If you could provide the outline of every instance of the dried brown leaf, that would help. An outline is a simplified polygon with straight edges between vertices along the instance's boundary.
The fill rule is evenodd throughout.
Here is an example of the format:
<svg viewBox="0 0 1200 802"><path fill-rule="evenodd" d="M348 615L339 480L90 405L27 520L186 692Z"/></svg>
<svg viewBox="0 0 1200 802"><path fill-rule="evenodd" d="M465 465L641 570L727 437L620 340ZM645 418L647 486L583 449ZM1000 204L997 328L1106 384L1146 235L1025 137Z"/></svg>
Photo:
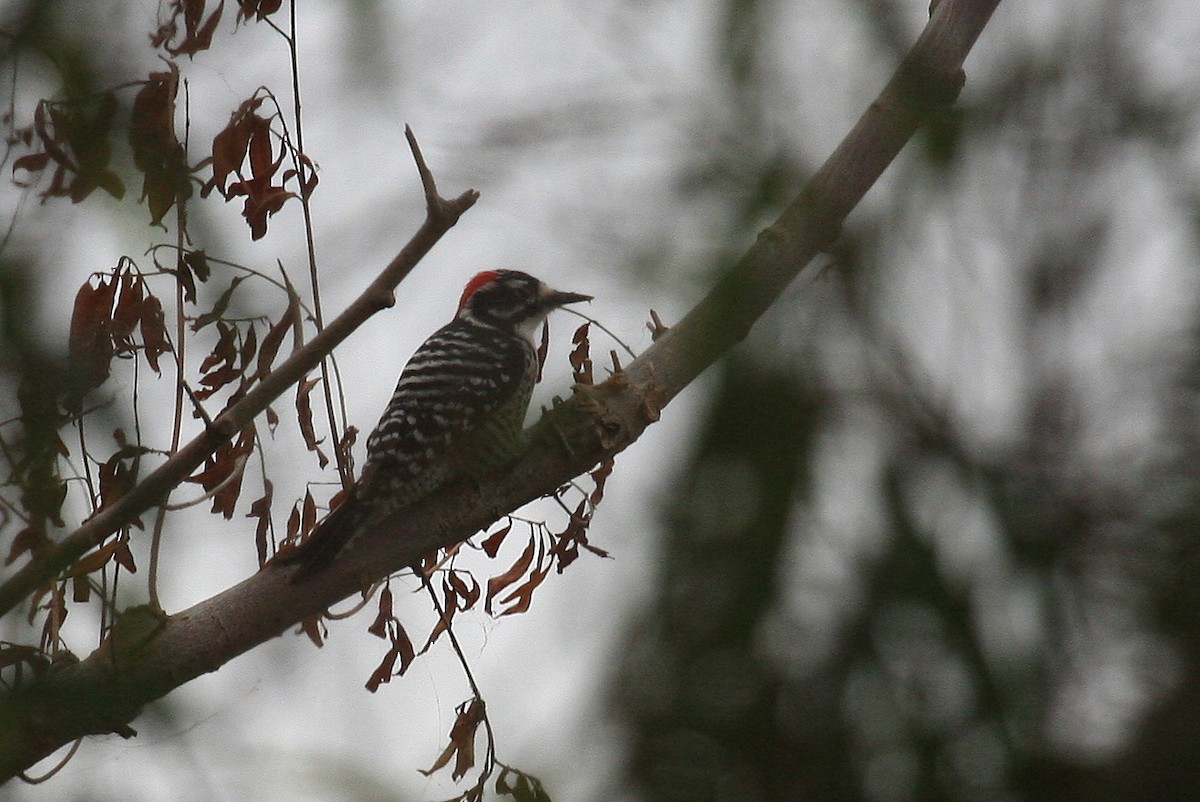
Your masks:
<svg viewBox="0 0 1200 802"><path fill-rule="evenodd" d="M120 543L114 537L94 551L87 554L78 560L62 575L66 578L87 575L101 569L111 560Z"/></svg>
<svg viewBox="0 0 1200 802"><path fill-rule="evenodd" d="M443 586L443 592L442 613L437 621L420 653L424 655L432 646L449 628L458 609L457 596L448 586Z"/></svg>
<svg viewBox="0 0 1200 802"><path fill-rule="evenodd" d="M473 698L459 706L456 720L450 732L449 743L430 768L420 773L429 776L447 765L452 757L457 755L451 778L458 780L475 765L475 750L474 746L479 725L484 721L484 702L478 698Z"/></svg>
<svg viewBox="0 0 1200 802"><path fill-rule="evenodd" d="M480 597L480 587L477 581L470 574L457 570L451 570L446 574L445 587L447 595L453 593L461 602L457 607L462 610L470 610ZM469 584L463 576L470 580Z"/></svg>
<svg viewBox="0 0 1200 802"><path fill-rule="evenodd" d="M286 538L286 542L294 542L298 539L300 531L301 515L299 501L294 504L287 523Z"/></svg>
<svg viewBox="0 0 1200 802"><path fill-rule="evenodd" d="M376 618L368 629L369 633L381 638L387 637L387 624L395 619L392 609L393 597L389 587L385 585L379 594L378 611Z"/></svg>
<svg viewBox="0 0 1200 802"><path fill-rule="evenodd" d="M198 331L211 324L221 320L238 286L245 280L245 276L236 276L231 282L227 289L218 297L211 310L200 315L194 320L191 327L193 331Z"/></svg>
<svg viewBox="0 0 1200 802"><path fill-rule="evenodd" d="M83 393L101 385L108 377L115 350L112 335L112 318L114 302L119 279L116 273L101 275L94 287L91 278L82 285L76 295L71 321L68 348L73 386L68 408L75 412L79 411Z"/></svg>
<svg viewBox="0 0 1200 802"><path fill-rule="evenodd" d="M264 338L258 355L257 368L257 376L261 381L270 371L286 333L296 324L299 313L299 308L295 296L291 295L287 309L278 321L270 327L267 334Z"/></svg>
<svg viewBox="0 0 1200 802"><path fill-rule="evenodd" d="M489 614L493 613L493 602L497 594L518 580L529 568L533 561L535 549L535 540L531 537L530 541L520 557L516 560L510 568L502 574L489 579L487 585L487 591L485 603L485 609Z"/></svg>
<svg viewBox="0 0 1200 802"><path fill-rule="evenodd" d="M312 531L317 521L317 512L315 500L310 490L307 490L303 502L301 522L302 529L305 533Z"/></svg>
<svg viewBox="0 0 1200 802"><path fill-rule="evenodd" d="M131 113L129 137L135 165L143 174L143 189L141 199L146 202L151 213L151 224L160 224L164 216L179 200L189 198L193 191L191 172L183 145L177 139L175 131L175 113L180 74L175 64L168 62L169 71L152 72L135 97Z"/></svg>
<svg viewBox="0 0 1200 802"><path fill-rule="evenodd" d="M317 454L319 465L322 469L327 465L329 460L320 447L320 443L324 440L318 440L314 428L310 394L313 388L320 382L319 377L303 381L297 386L296 405L299 426L307 448Z"/></svg>
<svg viewBox="0 0 1200 802"><path fill-rule="evenodd" d="M241 375L245 376L250 363L256 354L258 345L256 328L251 324L242 339L241 345L239 349L239 371Z"/></svg>
<svg viewBox="0 0 1200 802"><path fill-rule="evenodd" d="M595 486L590 496L590 503L595 508L603 499L606 482L614 468L615 462L614 458L610 457L600 463L590 474Z"/></svg>
<svg viewBox="0 0 1200 802"><path fill-rule="evenodd" d="M138 471L136 461L127 459L126 449L121 449L110 457L99 469L99 477L100 509L111 506L128 492L136 483Z"/></svg>
<svg viewBox="0 0 1200 802"><path fill-rule="evenodd" d="M145 357L151 369L157 374L161 373L159 362L159 356L172 350L167 333L163 309L160 300L152 294L148 294L143 300L139 309L139 324L142 336Z"/></svg>
<svg viewBox="0 0 1200 802"><path fill-rule="evenodd" d="M365 685L366 689L372 693L376 692L381 684L389 683L393 675L395 663L399 656L398 651L393 648L387 651L380 663L372 673Z"/></svg>
<svg viewBox="0 0 1200 802"><path fill-rule="evenodd" d="M589 332L590 322L586 322L575 331L572 340L575 345L568 358L573 370L573 381L577 384L589 385L593 384L593 377L592 362L590 358L590 347Z"/></svg>
<svg viewBox="0 0 1200 802"><path fill-rule="evenodd" d="M392 618L389 628L392 645L366 684L367 689L373 693L378 689L379 685L387 683L394 676L399 676L404 674L415 658L415 653L411 642L404 627L396 619ZM400 667L395 667L398 658Z"/></svg>
<svg viewBox="0 0 1200 802"><path fill-rule="evenodd" d="M239 8L238 20L248 20L253 17L256 21L261 21L280 10L283 0L237 0Z"/></svg>
<svg viewBox="0 0 1200 802"><path fill-rule="evenodd" d="M131 550L129 548L127 539L122 536L113 554L113 561L130 573L136 573L137 570Z"/></svg>
<svg viewBox="0 0 1200 802"><path fill-rule="evenodd" d="M550 566L535 568L530 574L526 582L521 585L500 601L501 605L513 603L501 612L500 616L524 613L529 609L534 591L543 582L550 571Z"/></svg>
<svg viewBox="0 0 1200 802"><path fill-rule="evenodd" d="M321 621L320 616L311 616L300 622L300 628L318 648L323 647L324 639L326 633L325 628Z"/></svg>
<svg viewBox="0 0 1200 802"><path fill-rule="evenodd" d="M87 576L83 574L71 577L72 595L72 601L78 603L85 603L90 599L91 591L91 586Z"/></svg>
<svg viewBox="0 0 1200 802"><path fill-rule="evenodd" d="M269 531L271 522L271 509L273 497L273 483L268 479L264 479L264 495L252 502L246 517L257 519L255 538L256 550L260 566L266 563L267 557L267 535Z"/></svg>
<svg viewBox="0 0 1200 802"><path fill-rule="evenodd" d="M502 543L512 529L511 521L500 529L488 536L481 545L486 554L491 558L495 558Z"/></svg>

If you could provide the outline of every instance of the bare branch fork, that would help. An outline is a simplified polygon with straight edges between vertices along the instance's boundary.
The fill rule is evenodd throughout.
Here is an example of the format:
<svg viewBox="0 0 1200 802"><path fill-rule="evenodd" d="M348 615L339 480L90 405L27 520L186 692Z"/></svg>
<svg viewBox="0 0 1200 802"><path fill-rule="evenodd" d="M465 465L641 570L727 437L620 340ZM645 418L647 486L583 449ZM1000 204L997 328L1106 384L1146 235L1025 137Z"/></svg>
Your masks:
<svg viewBox="0 0 1200 802"><path fill-rule="evenodd" d="M739 340L804 267L838 236L842 222L925 119L954 101L963 82L961 66L1000 0L940 0L925 29L884 90L800 194L703 301L623 371L550 411L534 428L530 452L487 486L452 485L364 533L354 548L313 580L292 585L287 569L267 569L182 612L167 617L143 607L126 610L102 645L82 662L54 672L0 699L0 781L83 735L125 731L145 704L273 637L380 578L413 563L437 547L460 542L504 514L540 496L634 442L668 402L709 365ZM73 557L34 561L19 574L23 583L0 594L7 610L118 526L162 499L214 449L219 437L229 437L279 393L298 380L365 318L391 304L393 287L477 197L472 191L452 201L439 200L430 175L413 147L428 199L428 218L408 245L351 307L215 423L219 431L196 438L130 494L67 538Z"/></svg>

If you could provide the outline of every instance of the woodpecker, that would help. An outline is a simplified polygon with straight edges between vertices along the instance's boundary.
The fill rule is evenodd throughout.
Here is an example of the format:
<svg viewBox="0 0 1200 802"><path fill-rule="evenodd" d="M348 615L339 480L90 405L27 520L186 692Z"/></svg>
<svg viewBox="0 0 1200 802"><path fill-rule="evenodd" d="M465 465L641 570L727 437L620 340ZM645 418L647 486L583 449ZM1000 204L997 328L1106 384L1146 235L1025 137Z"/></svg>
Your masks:
<svg viewBox="0 0 1200 802"><path fill-rule="evenodd" d="M521 271L497 270L477 273L465 286L454 319L430 336L409 360L375 429L366 440L367 456L363 471L347 499L325 518L311 537L295 549L280 555L276 561L286 564L299 563L293 581L312 575L328 565L363 526L416 502L454 478L480 478L519 458L524 446L523 424L540 367L532 336L549 313L567 304L591 300L591 296L557 290Z"/></svg>

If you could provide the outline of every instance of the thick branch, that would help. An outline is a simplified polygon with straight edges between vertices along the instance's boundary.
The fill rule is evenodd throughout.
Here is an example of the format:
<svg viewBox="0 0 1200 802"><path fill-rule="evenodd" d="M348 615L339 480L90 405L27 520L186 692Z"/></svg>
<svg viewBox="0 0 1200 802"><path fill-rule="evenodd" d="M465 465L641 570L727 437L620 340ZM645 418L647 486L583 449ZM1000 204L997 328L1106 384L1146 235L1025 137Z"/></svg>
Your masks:
<svg viewBox="0 0 1200 802"><path fill-rule="evenodd" d="M0 715L0 776L7 777L79 736L119 730L135 718L142 706L202 673L208 672L372 582L416 561L435 548L462 541L508 511L547 492L635 441L665 405L702 371L748 332L752 324L818 252L835 240L843 220L933 108L952 101L961 85L961 65L999 0L941 0L936 13L886 89L786 211L701 303L622 373L555 408L535 427L532 449L514 467L484 486L453 485L368 531L328 569L310 581L291 585L289 569L269 568L218 595L170 617L158 619L140 609L126 613L103 646L79 664L63 669L13 695Z"/></svg>
<svg viewBox="0 0 1200 802"><path fill-rule="evenodd" d="M201 433L195 437L115 503L103 509L47 552L36 555L0 587L0 616L8 612L37 589L47 584L79 557L150 508L159 504L222 444L265 409L273 400L302 379L368 318L394 303L393 290L477 199L479 194L471 189L451 201L440 198L410 128L406 132L427 197L427 216L420 228L387 267L351 305L314 338L295 352Z"/></svg>

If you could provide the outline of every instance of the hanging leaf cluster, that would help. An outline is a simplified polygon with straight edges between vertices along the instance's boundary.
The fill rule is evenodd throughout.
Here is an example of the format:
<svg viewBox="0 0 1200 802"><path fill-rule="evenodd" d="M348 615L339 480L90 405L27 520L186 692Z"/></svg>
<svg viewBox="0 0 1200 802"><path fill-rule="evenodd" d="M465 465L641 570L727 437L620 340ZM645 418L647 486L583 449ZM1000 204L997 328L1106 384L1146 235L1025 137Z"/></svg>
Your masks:
<svg viewBox="0 0 1200 802"><path fill-rule="evenodd" d="M471 786L447 802L482 802L486 797L490 779L495 775L495 780L489 785L496 795L510 798L519 802L553 802L540 781L535 776L497 760L484 700L477 695L458 705L447 744L429 768L420 772L428 777L452 764L451 775L455 781L462 779L477 763L478 752L477 745L482 727L486 745L483 762L477 779Z"/></svg>
<svg viewBox="0 0 1200 802"><path fill-rule="evenodd" d="M95 274L81 286L76 295L70 326L68 357L71 386L65 406L73 413L80 414L83 395L101 385L109 378L114 358L133 358L140 352L154 374L161 374L160 357L172 350L161 301L149 291L144 278L128 260L122 260L111 273Z"/></svg>
<svg viewBox="0 0 1200 802"><path fill-rule="evenodd" d="M151 45L162 50L167 69L150 72L145 79L125 86L137 88L129 109L128 144L133 165L143 177L140 201L147 205L152 225L160 225L173 208L184 218L185 205L198 185L206 198L215 188L226 201L243 198L242 214L255 240L267 233L268 219L294 197L308 198L318 183L314 162L290 145L277 102L271 114L259 113L265 99L275 100L267 89L260 89L236 108L227 126L213 139L210 152L191 165L185 145L178 137L181 79L176 57L185 55L191 58L210 48L224 9L224 0L211 9L206 0L174 0L165 4L158 27L150 36ZM33 150L13 160L13 177L19 186L33 186L44 172L50 170L49 184L40 192L40 198L66 197L79 204L99 188L116 198L123 198L126 185L111 166L120 107L117 88L90 97L39 101L30 125L15 130L9 140ZM279 0L253 2L239 2L238 21L264 21L281 8ZM211 167L211 175L205 179L200 174Z"/></svg>
<svg viewBox="0 0 1200 802"><path fill-rule="evenodd" d="M273 116L262 116L259 112L268 95L257 93L244 101L232 115L229 123L213 140L211 163L212 177L203 187L202 194L206 196L215 188L227 201L240 197L244 198L242 214L250 227L252 238L257 240L266 234L268 218L280 210L287 201L299 195L286 187L294 183L305 199L310 196L318 181L314 165L305 154L295 153L297 165L280 171L287 156L286 142L273 131L272 124L277 121L282 122L277 109ZM282 143L276 151L276 140Z"/></svg>
<svg viewBox="0 0 1200 802"><path fill-rule="evenodd" d="M37 150L14 160L13 166L14 181L20 186L32 186L34 175L52 167L50 184L40 192L40 198L68 197L74 204L86 200L98 187L117 199L124 196L125 185L110 166L111 150L109 139L118 105L114 93L110 91L91 99L57 102L42 100L37 104L32 125L13 131L12 140Z"/></svg>
<svg viewBox="0 0 1200 802"><path fill-rule="evenodd" d="M151 73L134 98L131 113L129 139L135 167L143 174L143 188L141 199L149 207L152 224L159 224L170 209L190 198L193 191L192 170L188 165L185 149L175 134L175 113L179 87L179 72L175 63L169 62L167 71Z"/></svg>
<svg viewBox="0 0 1200 802"><path fill-rule="evenodd" d="M206 0L172 0L165 4L166 15L160 22L159 27L150 37L152 46L163 49L172 56L184 55L193 56L198 52L208 49L211 45L212 38L224 8L224 0L220 2L215 10L206 15ZM180 33L181 25L183 30L182 37Z"/></svg>

